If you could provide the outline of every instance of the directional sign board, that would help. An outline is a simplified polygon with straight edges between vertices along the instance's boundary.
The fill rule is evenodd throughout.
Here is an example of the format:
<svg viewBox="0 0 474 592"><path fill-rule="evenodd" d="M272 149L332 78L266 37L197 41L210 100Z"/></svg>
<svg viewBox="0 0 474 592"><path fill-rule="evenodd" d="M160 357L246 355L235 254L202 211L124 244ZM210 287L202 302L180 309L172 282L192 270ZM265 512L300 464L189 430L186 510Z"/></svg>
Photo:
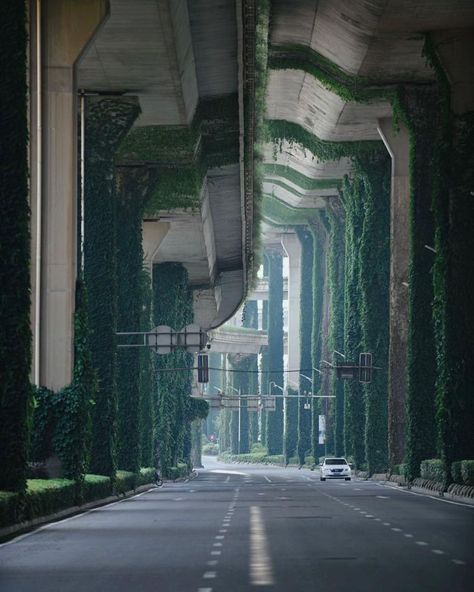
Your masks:
<svg viewBox="0 0 474 592"><path fill-rule="evenodd" d="M222 407L222 403L220 398L214 398L210 399L207 399L208 404L209 402L209 407L212 409L221 409Z"/></svg>
<svg viewBox="0 0 474 592"><path fill-rule="evenodd" d="M259 397L252 397L248 396L250 397L245 397L244 401L245 400L247 404L247 410L252 412L254 411L258 411L258 409Z"/></svg>
<svg viewBox="0 0 474 592"><path fill-rule="evenodd" d="M233 409L239 409L240 405L240 398L237 397L233 398L228 397L230 398L223 398L222 400L223 406L224 408Z"/></svg>
<svg viewBox="0 0 474 592"><path fill-rule="evenodd" d="M267 411L275 411L276 409L276 397L274 396L264 396L266 397L262 397L263 410Z"/></svg>

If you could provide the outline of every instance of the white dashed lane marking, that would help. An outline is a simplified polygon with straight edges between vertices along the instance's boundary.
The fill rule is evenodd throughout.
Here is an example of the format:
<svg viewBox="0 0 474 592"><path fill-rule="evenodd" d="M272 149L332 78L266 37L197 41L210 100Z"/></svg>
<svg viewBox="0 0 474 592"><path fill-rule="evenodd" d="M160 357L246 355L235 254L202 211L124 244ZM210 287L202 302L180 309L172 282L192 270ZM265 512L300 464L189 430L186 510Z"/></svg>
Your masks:
<svg viewBox="0 0 474 592"><path fill-rule="evenodd" d="M209 572L205 572L203 576L204 579L212 579L216 577L216 572L214 571L207 571Z"/></svg>

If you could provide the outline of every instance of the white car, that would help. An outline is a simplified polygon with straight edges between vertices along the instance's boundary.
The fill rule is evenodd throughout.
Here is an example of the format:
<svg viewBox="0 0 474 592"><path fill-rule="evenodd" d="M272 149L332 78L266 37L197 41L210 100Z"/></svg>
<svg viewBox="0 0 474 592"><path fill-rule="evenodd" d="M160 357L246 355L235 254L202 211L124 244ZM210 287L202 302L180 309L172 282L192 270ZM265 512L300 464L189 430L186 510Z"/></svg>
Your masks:
<svg viewBox="0 0 474 592"><path fill-rule="evenodd" d="M347 481L351 481L351 469L347 462L344 458L326 458L320 467L320 480L324 481L327 479L344 479Z"/></svg>

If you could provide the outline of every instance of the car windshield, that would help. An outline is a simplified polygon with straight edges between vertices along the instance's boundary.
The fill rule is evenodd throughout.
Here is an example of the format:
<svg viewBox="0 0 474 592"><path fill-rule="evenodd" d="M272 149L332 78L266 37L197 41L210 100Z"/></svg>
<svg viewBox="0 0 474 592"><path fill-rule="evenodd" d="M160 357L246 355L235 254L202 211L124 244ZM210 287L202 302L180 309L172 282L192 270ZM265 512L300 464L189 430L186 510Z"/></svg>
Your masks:
<svg viewBox="0 0 474 592"><path fill-rule="evenodd" d="M347 464L345 459L341 458L333 458L329 459L326 459L325 464L328 465L340 465Z"/></svg>

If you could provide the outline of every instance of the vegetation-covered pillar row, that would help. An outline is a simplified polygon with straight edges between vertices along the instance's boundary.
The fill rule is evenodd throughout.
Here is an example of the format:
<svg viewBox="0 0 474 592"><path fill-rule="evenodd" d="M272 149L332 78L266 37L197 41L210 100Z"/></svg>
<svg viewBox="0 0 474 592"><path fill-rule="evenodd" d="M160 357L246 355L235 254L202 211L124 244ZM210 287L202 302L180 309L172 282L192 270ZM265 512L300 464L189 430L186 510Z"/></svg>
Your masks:
<svg viewBox="0 0 474 592"><path fill-rule="evenodd" d="M266 414L266 443L269 455L278 455L283 453L283 400L282 396L283 382L283 274L282 255L280 250L268 249L267 254L269 269L268 323L268 368L270 372L264 376L268 381L268 393L276 397L276 410Z"/></svg>
<svg viewBox="0 0 474 592"><path fill-rule="evenodd" d="M2 9L2 17L0 23L0 68L2 75L0 94L2 109L9 116L3 117L0 129L0 184L2 193L0 201L0 264L0 426L0 490L24 491L26 482L28 427L28 415L31 402L31 390L29 380L31 353L30 310L30 260L29 211L27 195L28 172L27 151L26 27L25 16L25 2L8 2Z"/></svg>
<svg viewBox="0 0 474 592"><path fill-rule="evenodd" d="M191 393L193 356L180 347L171 353L157 356L156 360L158 401L156 435L156 448L158 464L164 476L172 476L173 468L184 462L189 463L188 441L191 420L196 417L191 417L190 409L191 405L190 397ZM186 270L181 264L171 263L163 263L153 266L153 282L154 302L153 313L155 326L166 325L178 332L193 321L193 306L192 293L188 285L188 275Z"/></svg>
<svg viewBox="0 0 474 592"><path fill-rule="evenodd" d="M244 327L246 327L258 330L258 305L256 300L247 300L244 307L242 323ZM250 354L248 357L249 378L248 376L248 393L252 395L258 395L258 354ZM248 413L248 444L250 450L252 445L258 442L258 413L253 411Z"/></svg>
<svg viewBox="0 0 474 592"><path fill-rule="evenodd" d="M96 370L99 386L93 411L91 457L90 469L92 473L115 476L116 462L116 345L115 333L117 325L116 290L116 213L117 209L114 179L114 154L121 141L139 114L138 100L133 97L89 97L86 104L85 147L85 194L84 217L85 234L84 239L84 276L88 297L88 314L91 332L90 341L93 366Z"/></svg>
<svg viewBox="0 0 474 592"><path fill-rule="evenodd" d="M301 275L300 304L300 369L312 369L312 334L313 326L312 322L313 316L313 284L312 280L313 258L313 238L310 230L298 226L297 233L302 249L302 256L301 267L303 271ZM299 379L299 388L297 434L297 453L300 465L304 464L306 455L310 453L311 443L311 409L304 408L306 400L301 398L304 391L310 390L311 383L300 374Z"/></svg>
<svg viewBox="0 0 474 592"><path fill-rule="evenodd" d="M472 65L472 53L474 49L474 37L472 28L456 32L442 31L432 34L441 68L439 73L448 94L443 124L443 143L438 143L435 152L435 177L433 203L436 224L434 281L435 301L434 313L437 349L436 407L438 430L438 452L443 461L447 482L451 479L451 462L474 458L474 399L473 395L474 373L474 309L472 298L474 287L474 233L472 229L472 221L474 217L474 150L474 107Z"/></svg>
<svg viewBox="0 0 474 592"><path fill-rule="evenodd" d="M117 331L126 332L150 329L150 319L144 319L144 312L150 308L150 293L144 283L148 278L143 278L142 222L145 204L153 190L157 179L156 169L148 169L144 167L118 167L116 172L117 202L117 222L116 245L117 262L116 269L117 293ZM140 414L142 403L150 416L151 372L149 356L153 353L148 349L122 348L117 350L117 465L120 469L137 473L141 464L141 449L142 422L149 439L143 442L147 451L146 458L152 462L143 466L152 466L153 462L149 453L150 441L150 417ZM148 371L148 375L140 372L143 365ZM140 388L141 382L148 383L148 388ZM148 321L147 326L141 329L143 321Z"/></svg>
<svg viewBox="0 0 474 592"><path fill-rule="evenodd" d="M392 467L403 462L405 454L405 405L408 327L408 277L410 252L409 229L410 206L409 147L409 136L406 127L400 123L398 131L394 127L391 118L379 121L379 132L392 159L390 214L390 291L389 324L390 339L389 354L389 396L388 400L389 430L389 462Z"/></svg>

